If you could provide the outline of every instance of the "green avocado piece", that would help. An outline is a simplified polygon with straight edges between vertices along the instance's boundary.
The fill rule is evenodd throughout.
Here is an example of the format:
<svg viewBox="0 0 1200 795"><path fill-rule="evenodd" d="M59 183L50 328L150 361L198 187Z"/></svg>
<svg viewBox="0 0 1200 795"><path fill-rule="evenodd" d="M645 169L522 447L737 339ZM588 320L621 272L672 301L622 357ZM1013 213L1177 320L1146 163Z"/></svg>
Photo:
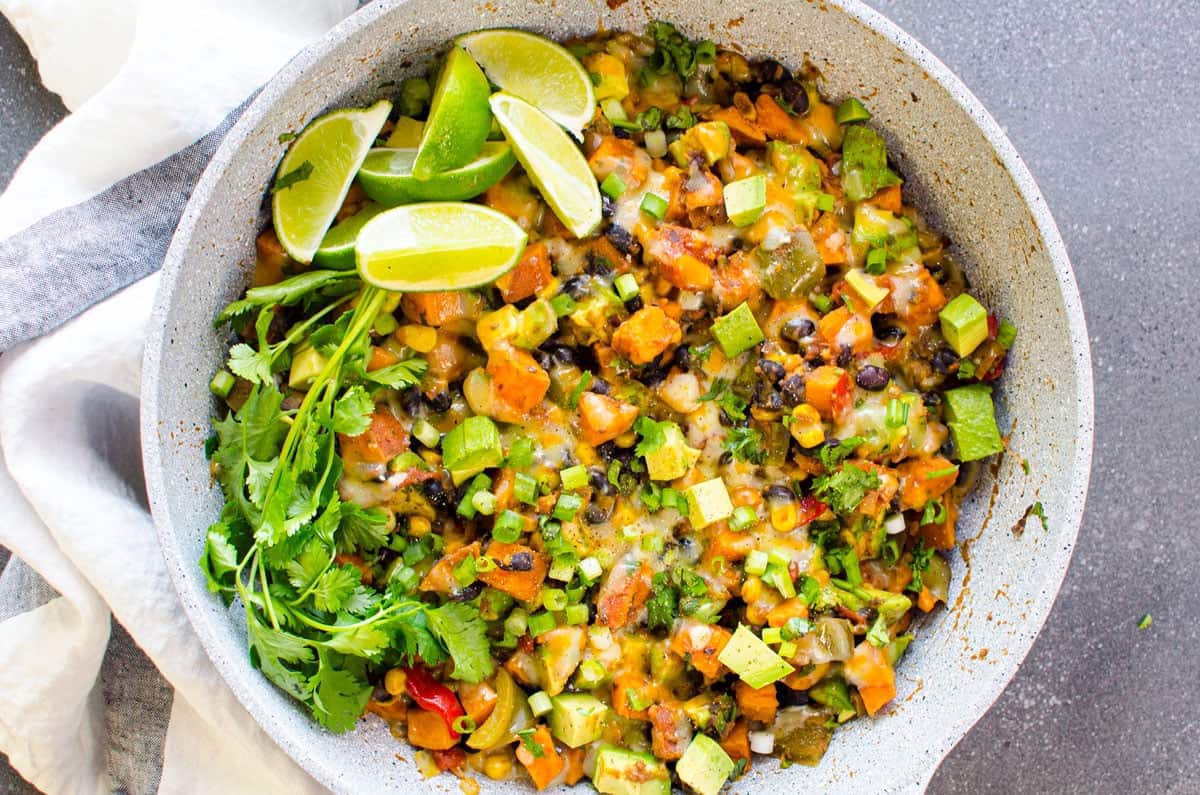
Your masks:
<svg viewBox="0 0 1200 795"><path fill-rule="evenodd" d="M599 739L609 712L608 707L594 696L587 694L562 694L551 698L552 710L548 719L550 729L554 737L572 748L578 748Z"/></svg>
<svg viewBox="0 0 1200 795"><path fill-rule="evenodd" d="M764 335L747 303L743 302L732 311L716 320L712 326L712 334L728 358L733 358L764 340Z"/></svg>
<svg viewBox="0 0 1200 795"><path fill-rule="evenodd" d="M504 458L499 432L495 424L490 418L482 416L471 416L447 433L442 442L443 464L452 474L456 484L464 481L487 468L500 466Z"/></svg>
<svg viewBox="0 0 1200 795"><path fill-rule="evenodd" d="M789 664L748 628L740 624L718 657L719 661L735 673L747 684L756 689L772 683L792 673L794 668Z"/></svg>
<svg viewBox="0 0 1200 795"><path fill-rule="evenodd" d="M661 447L645 455L648 476L651 480L666 481L673 480L686 474L699 457L700 451L687 445L681 430L678 425L671 423L664 428L664 442Z"/></svg>
<svg viewBox="0 0 1200 795"><path fill-rule="evenodd" d="M944 307L939 314L941 330L943 335L953 350L961 357L969 355L988 337L987 311L977 300L964 292L957 296Z"/></svg>
<svg viewBox="0 0 1200 795"><path fill-rule="evenodd" d="M608 795L671 795L670 774L665 765L649 753L630 751L610 746L604 746L597 753L592 782L598 792Z"/></svg>
<svg viewBox="0 0 1200 795"><path fill-rule="evenodd" d="M717 795L733 771L735 763L716 741L704 734L696 734L685 752L676 765L676 772L682 782L699 795Z"/></svg>
<svg viewBox="0 0 1200 795"><path fill-rule="evenodd" d="M1004 449L994 414L994 407L991 395L991 387L981 384L974 384L949 390L944 393L948 424L959 458L965 462L984 458Z"/></svg>

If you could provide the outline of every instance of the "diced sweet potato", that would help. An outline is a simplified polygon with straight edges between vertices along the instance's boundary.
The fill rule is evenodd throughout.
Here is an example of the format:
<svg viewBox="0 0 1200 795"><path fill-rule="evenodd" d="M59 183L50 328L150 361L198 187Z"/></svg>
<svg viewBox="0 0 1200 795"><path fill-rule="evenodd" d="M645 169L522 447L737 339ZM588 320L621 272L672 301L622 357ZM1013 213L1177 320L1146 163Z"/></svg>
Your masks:
<svg viewBox="0 0 1200 795"><path fill-rule="evenodd" d="M920 526L919 531L920 537L927 546L940 550L948 550L955 547L955 528L959 510L956 501L950 500L945 502L946 516L943 521Z"/></svg>
<svg viewBox="0 0 1200 795"><path fill-rule="evenodd" d="M514 303L533 296L539 291L549 285L553 279L549 254L546 245L540 241L527 246L520 260L513 269L496 280L496 284L504 301Z"/></svg>
<svg viewBox="0 0 1200 795"><path fill-rule="evenodd" d="M506 342L501 342L490 351L487 366L487 374L491 376L496 397L519 413L527 413L540 403L550 386L550 377L530 355Z"/></svg>
<svg viewBox="0 0 1200 795"><path fill-rule="evenodd" d="M458 739L453 737L442 716L436 713L421 709L409 709L407 717L407 739L413 746L430 750L446 750L456 745Z"/></svg>
<svg viewBox="0 0 1200 795"><path fill-rule="evenodd" d="M670 645L671 651L683 657L692 667L701 672L708 681L713 681L719 677L726 668L717 658L733 634L721 626L709 625L689 619L678 623Z"/></svg>
<svg viewBox="0 0 1200 795"><path fill-rule="evenodd" d="M651 362L668 349L682 340L682 331L680 325L666 314L664 310L657 306L646 306L635 313L621 324L613 335L612 346L616 351L635 364L645 364Z"/></svg>
<svg viewBox="0 0 1200 795"><path fill-rule="evenodd" d="M722 311L730 311L745 301L753 301L762 294L761 280L758 271L745 252L737 252L723 265L717 267L714 273L713 293L717 298Z"/></svg>
<svg viewBox="0 0 1200 795"><path fill-rule="evenodd" d="M364 464L368 465L385 463L409 448L409 434L400 422L389 410L380 408L376 410L366 431L355 436L338 433L339 451L346 469L352 471Z"/></svg>
<svg viewBox="0 0 1200 795"><path fill-rule="evenodd" d="M844 369L830 365L824 365L812 371L806 378L806 401L816 409L824 419L833 419L849 406L851 395L848 375Z"/></svg>
<svg viewBox="0 0 1200 795"><path fill-rule="evenodd" d="M584 441L591 445L596 446L617 437L631 428L639 413L637 406L597 393L585 392L580 397L579 404L580 418Z"/></svg>
<svg viewBox="0 0 1200 795"><path fill-rule="evenodd" d="M523 740L516 745L516 757L525 767L538 790L545 789L562 771L566 764L562 757L555 748L552 736L547 727L539 725L529 741ZM541 754L536 753L527 746L527 742L531 745L540 746Z"/></svg>
<svg viewBox="0 0 1200 795"><path fill-rule="evenodd" d="M476 293L455 290L418 293L406 293L400 301L404 316L413 322L429 326L440 327L459 320L475 321L483 310L482 300Z"/></svg>
<svg viewBox="0 0 1200 795"><path fill-rule="evenodd" d="M437 592L444 595L457 591L460 587L454 577L453 572L456 566L469 556L480 557L480 542L475 542L444 555L430 570L422 580L419 586L420 590Z"/></svg>
<svg viewBox="0 0 1200 795"><path fill-rule="evenodd" d="M845 244L847 239L846 233L840 226L835 215L827 213L821 216L812 229L812 235L818 251L826 265L838 265L843 264L847 261L846 248Z"/></svg>
<svg viewBox="0 0 1200 795"><path fill-rule="evenodd" d="M844 671L847 681L857 687L869 714L873 715L885 704L895 696L895 673L887 659L885 650L864 641L857 645L851 658L845 665Z"/></svg>
<svg viewBox="0 0 1200 795"><path fill-rule="evenodd" d="M657 758L665 760L675 760L681 758L692 737L691 724L683 710L676 706L664 704L656 704L647 709L651 725L652 751Z"/></svg>
<svg viewBox="0 0 1200 795"><path fill-rule="evenodd" d="M750 763L751 755L748 733L748 722L744 720L738 720L726 736L719 743L725 752L734 760L743 759Z"/></svg>
<svg viewBox="0 0 1200 795"><path fill-rule="evenodd" d="M878 191L869 201L881 209L890 211L894 213L899 213L902 208L902 200L901 187L898 183L884 188Z"/></svg>
<svg viewBox="0 0 1200 795"><path fill-rule="evenodd" d="M714 284L711 263L716 261L717 252L708 236L701 232L672 224L661 224L656 227L649 227L639 233L644 251L644 259L655 268L660 276L675 286L689 290L707 290Z"/></svg>
<svg viewBox="0 0 1200 795"><path fill-rule="evenodd" d="M547 575L549 564L545 555L529 547L517 544L494 541L487 547L487 555L496 562L496 568L490 571L476 573L478 579L488 585L511 595L521 601L530 601L536 598Z"/></svg>
<svg viewBox="0 0 1200 795"><path fill-rule="evenodd" d="M904 461L895 468L900 479L901 510L921 509L926 503L943 495L955 482L957 473L952 462L940 456L927 459L912 459ZM942 472L947 470L954 470L934 477L929 476L934 473Z"/></svg>
<svg viewBox="0 0 1200 795"><path fill-rule="evenodd" d="M794 143L803 144L807 142L807 136L804 128L796 118L788 114L770 95L760 94L755 102L755 109L757 113L756 124L768 138Z"/></svg>
<svg viewBox="0 0 1200 795"><path fill-rule="evenodd" d="M705 115L710 121L722 121L727 125L736 142L745 145L763 145L766 140L766 134L761 127L749 119L737 108L733 106L726 106Z"/></svg>
<svg viewBox="0 0 1200 795"><path fill-rule="evenodd" d="M605 136L587 160L598 181L602 181L611 174L616 173L625 184L627 190L636 190L646 181L651 163L650 157L631 140L619 138L615 136Z"/></svg>
<svg viewBox="0 0 1200 795"><path fill-rule="evenodd" d="M742 715L751 720L770 722L774 721L778 707L778 701L774 684L759 688L753 688L739 679L734 685L735 696L738 707Z"/></svg>
<svg viewBox="0 0 1200 795"><path fill-rule="evenodd" d="M649 598L653 571L648 563L643 562L639 565L631 565L620 563L613 567L599 593L597 601L598 623L613 629L620 629L633 620Z"/></svg>

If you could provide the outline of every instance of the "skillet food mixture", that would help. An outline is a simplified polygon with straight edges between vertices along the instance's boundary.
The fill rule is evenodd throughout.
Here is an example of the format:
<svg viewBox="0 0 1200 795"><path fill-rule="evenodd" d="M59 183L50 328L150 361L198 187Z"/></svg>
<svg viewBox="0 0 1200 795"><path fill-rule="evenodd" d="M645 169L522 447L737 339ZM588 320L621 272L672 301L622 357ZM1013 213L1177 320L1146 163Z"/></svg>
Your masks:
<svg viewBox="0 0 1200 795"><path fill-rule="evenodd" d="M365 713L377 716L415 747L422 772L498 778L527 778L538 788L584 780L612 795L669 793L672 783L713 795L764 755L815 766L841 723L885 711L918 616L946 602L959 505L981 460L1003 450L990 396L1016 332L971 297L961 272L906 197L868 110L857 98L833 104L817 92L816 75L689 40L661 21L641 35L617 32L559 45L520 31L480 31L459 39L432 80L411 78L387 89L395 101L327 114L293 137L272 191L273 226L259 237L254 286L218 317L241 337L210 386L227 407L207 451L227 502L200 561L212 590L245 610L252 663L332 732L351 731Z"/></svg>

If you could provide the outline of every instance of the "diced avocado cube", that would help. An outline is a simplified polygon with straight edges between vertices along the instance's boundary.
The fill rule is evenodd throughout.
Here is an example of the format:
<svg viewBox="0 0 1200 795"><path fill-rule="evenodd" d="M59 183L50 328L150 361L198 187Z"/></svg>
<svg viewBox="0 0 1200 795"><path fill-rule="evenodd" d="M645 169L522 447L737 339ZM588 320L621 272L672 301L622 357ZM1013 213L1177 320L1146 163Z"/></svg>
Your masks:
<svg viewBox="0 0 1200 795"><path fill-rule="evenodd" d="M889 289L878 285L873 278L860 269L853 269L846 274L845 280L860 301L862 305L856 304L854 309L866 312L874 308L889 294Z"/></svg>
<svg viewBox="0 0 1200 795"><path fill-rule="evenodd" d="M553 307L548 300L539 298L528 305L519 315L516 334L513 339L513 344L519 347L527 349L534 349L544 342L557 331L557 315Z"/></svg>
<svg viewBox="0 0 1200 795"><path fill-rule="evenodd" d="M327 364L327 358L314 348L309 346L303 347L293 356L289 376L289 388L307 390Z"/></svg>
<svg viewBox="0 0 1200 795"><path fill-rule="evenodd" d="M785 677L793 672L794 668L744 625L739 626L719 655L718 660L735 673L746 683L755 689L763 687Z"/></svg>
<svg viewBox="0 0 1200 795"><path fill-rule="evenodd" d="M735 763L721 746L709 736L702 734L696 734L685 752L676 764L676 772L682 782L699 795L717 795L733 771Z"/></svg>
<svg viewBox="0 0 1200 795"><path fill-rule="evenodd" d="M763 341L764 335L747 303L743 302L731 312L719 318L712 325L712 335L720 345L727 357L734 357Z"/></svg>
<svg viewBox="0 0 1200 795"><path fill-rule="evenodd" d="M664 763L648 753L625 750L611 746L604 746L597 752L592 783L599 792L605 795L671 795L670 774Z"/></svg>
<svg viewBox="0 0 1200 795"><path fill-rule="evenodd" d="M963 461L978 460L1003 450L1003 445L995 418L990 386L974 384L949 390L944 393L948 424L959 458Z"/></svg>
<svg viewBox="0 0 1200 795"><path fill-rule="evenodd" d="M578 748L599 739L609 712L608 707L594 696L587 694L562 694L551 699L552 707L548 720L552 735L571 748Z"/></svg>
<svg viewBox="0 0 1200 795"><path fill-rule="evenodd" d="M979 302L964 292L948 303L939 314L942 333L953 350L961 357L969 355L988 337L987 311Z"/></svg>
<svg viewBox="0 0 1200 795"><path fill-rule="evenodd" d="M647 471L649 479L663 481L671 480L684 476L700 456L700 450L688 446L679 425L668 423L664 429L664 442L662 446L645 456Z"/></svg>
<svg viewBox="0 0 1200 795"><path fill-rule="evenodd" d="M596 101L602 101L608 99L622 100L629 94L629 87L627 75L623 62L616 57L608 53L601 52L584 57L583 62L589 73L598 77L594 88Z"/></svg>
<svg viewBox="0 0 1200 795"><path fill-rule="evenodd" d="M504 456L498 429L490 418L482 416L473 416L467 418L443 437L443 464L452 474L456 483L460 483L487 468L499 466L503 462Z"/></svg>
<svg viewBox="0 0 1200 795"><path fill-rule="evenodd" d="M549 696L556 696L562 692L567 682L581 662L586 640L586 629L581 626L560 626L539 635L537 652L542 688Z"/></svg>
<svg viewBox="0 0 1200 795"><path fill-rule="evenodd" d="M695 484L687 489L685 493L689 508L689 519L696 530L702 529L712 523L728 518L733 512L733 506L722 478L718 477Z"/></svg>
<svg viewBox="0 0 1200 795"><path fill-rule="evenodd" d="M739 227L748 226L758 219L766 205L766 175L759 174L729 183L724 187L723 194L727 215L732 223Z"/></svg>
<svg viewBox="0 0 1200 795"><path fill-rule="evenodd" d="M668 148L678 167L687 168L692 156L702 155L706 164L711 166L729 154L731 142L731 135L728 125L721 121L710 121L697 124L686 131Z"/></svg>
<svg viewBox="0 0 1200 795"><path fill-rule="evenodd" d="M389 148L415 149L419 146L425 123L411 117L401 116L396 121L392 131L385 144Z"/></svg>

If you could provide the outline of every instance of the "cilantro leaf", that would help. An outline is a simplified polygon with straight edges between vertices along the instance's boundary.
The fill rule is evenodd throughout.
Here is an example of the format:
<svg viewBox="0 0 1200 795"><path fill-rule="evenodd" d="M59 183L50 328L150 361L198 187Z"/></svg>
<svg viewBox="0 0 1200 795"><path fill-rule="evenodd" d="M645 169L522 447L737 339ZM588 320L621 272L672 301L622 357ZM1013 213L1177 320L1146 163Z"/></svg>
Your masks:
<svg viewBox="0 0 1200 795"><path fill-rule="evenodd" d="M345 668L336 668L322 652L321 665L311 681L314 717L324 726L334 733L344 733L354 728L369 699L373 688L367 681Z"/></svg>
<svg viewBox="0 0 1200 795"><path fill-rule="evenodd" d="M346 654L372 659L378 658L390 644L390 636L376 624L369 623L351 630L334 633L333 637L326 643L326 647Z"/></svg>
<svg viewBox="0 0 1200 795"><path fill-rule="evenodd" d="M291 306L310 296L341 295L359 284L356 271L320 270L309 270L275 284L249 288L244 298L229 304L220 312L214 322L215 327L240 318L256 310L277 305Z"/></svg>
<svg viewBox="0 0 1200 795"><path fill-rule="evenodd" d="M866 441L866 437L858 436L853 436L833 444L829 444L822 447L819 452L819 458L827 471L832 471L838 464L852 453L855 449Z"/></svg>
<svg viewBox="0 0 1200 795"><path fill-rule="evenodd" d="M428 368L428 362L421 358L414 357L396 363L392 365L365 373L365 377L371 381L395 389L405 389L418 384Z"/></svg>
<svg viewBox="0 0 1200 795"><path fill-rule="evenodd" d="M269 658L292 663L308 663L314 659L313 649L305 640L297 636L268 627L252 609L248 614L248 637L250 644L257 653L261 662Z"/></svg>
<svg viewBox="0 0 1200 795"><path fill-rule="evenodd" d="M311 595L315 607L319 610L332 613L337 612L354 595L355 587L360 584L362 575L358 568L348 564L337 568L331 568L323 573L312 588Z"/></svg>
<svg viewBox="0 0 1200 795"><path fill-rule="evenodd" d="M765 458L765 451L761 432L754 428L736 426L729 429L723 444L736 460L757 464L762 464Z"/></svg>
<svg viewBox="0 0 1200 795"><path fill-rule="evenodd" d="M923 578L923 573L929 569L934 550L925 546L923 541L912 551L911 569L912 573L912 578L905 590L919 594L924 589Z"/></svg>
<svg viewBox="0 0 1200 795"><path fill-rule="evenodd" d="M247 343L238 343L231 348L228 360L228 368L235 374L253 383L263 384L272 381L272 357L269 351L257 351Z"/></svg>
<svg viewBox="0 0 1200 795"><path fill-rule="evenodd" d="M354 436L362 434L370 427L375 406L370 396L362 386L356 385L347 390L334 404L331 427L334 432Z"/></svg>
<svg viewBox="0 0 1200 795"><path fill-rule="evenodd" d="M437 608L426 611L430 627L445 646L454 662L453 678L474 683L480 682L492 675L494 668L486 626L475 607L465 603L448 603Z"/></svg>
<svg viewBox="0 0 1200 795"><path fill-rule="evenodd" d="M816 495L838 514L843 515L852 513L864 499L868 491L879 487L880 483L878 476L872 472L868 472L848 463L842 465L837 474L817 479Z"/></svg>
<svg viewBox="0 0 1200 795"><path fill-rule="evenodd" d="M666 441L666 429L675 424L668 421L657 421L647 416L639 416L634 425L634 429L642 437L635 448L635 455L640 456L645 456L653 453L662 448Z"/></svg>
<svg viewBox="0 0 1200 795"><path fill-rule="evenodd" d="M229 538L229 528L224 522L216 522L207 530L205 547L201 557L200 565L205 574L208 591L215 593L231 590L235 587L234 580L238 566L238 552Z"/></svg>
<svg viewBox="0 0 1200 795"><path fill-rule="evenodd" d="M351 502L341 502L339 528L337 539L339 551L353 553L363 550L372 551L386 544L389 533L388 513L378 508L367 509Z"/></svg>
<svg viewBox="0 0 1200 795"><path fill-rule="evenodd" d="M271 195L291 187L296 184L310 178L314 170L313 164L309 161L305 160L299 166L285 174L278 176L270 190Z"/></svg>
<svg viewBox="0 0 1200 795"><path fill-rule="evenodd" d="M746 415L747 401L732 391L729 382L722 378L716 378L712 383L709 390L699 397L701 401L714 401L730 420L736 421L745 419Z"/></svg>
<svg viewBox="0 0 1200 795"><path fill-rule="evenodd" d="M303 591L324 572L330 561L331 557L328 550L319 543L309 543L300 554L285 563L283 567L289 583L298 591Z"/></svg>
<svg viewBox="0 0 1200 795"><path fill-rule="evenodd" d="M431 666L439 664L446 659L447 654L431 629L425 609L419 609L412 613L392 618L386 622L386 628L394 634L399 651L407 661L412 662L418 659Z"/></svg>
<svg viewBox="0 0 1200 795"><path fill-rule="evenodd" d="M646 604L648 615L647 623L650 629L670 629L676 619L678 611L678 591L670 585L669 573L665 572L657 572L652 579L652 593Z"/></svg>

